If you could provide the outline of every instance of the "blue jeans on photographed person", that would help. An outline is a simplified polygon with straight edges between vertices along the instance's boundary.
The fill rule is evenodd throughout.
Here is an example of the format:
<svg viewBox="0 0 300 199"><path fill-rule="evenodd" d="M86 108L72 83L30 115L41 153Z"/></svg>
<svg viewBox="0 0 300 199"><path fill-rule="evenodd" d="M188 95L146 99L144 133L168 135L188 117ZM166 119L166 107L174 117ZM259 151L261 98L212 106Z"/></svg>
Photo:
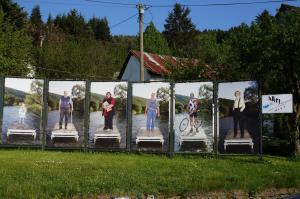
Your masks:
<svg viewBox="0 0 300 199"><path fill-rule="evenodd" d="M156 114L156 110L148 110L147 113L147 124L146 128L147 126L147 131L153 130L154 129L154 125Z"/></svg>

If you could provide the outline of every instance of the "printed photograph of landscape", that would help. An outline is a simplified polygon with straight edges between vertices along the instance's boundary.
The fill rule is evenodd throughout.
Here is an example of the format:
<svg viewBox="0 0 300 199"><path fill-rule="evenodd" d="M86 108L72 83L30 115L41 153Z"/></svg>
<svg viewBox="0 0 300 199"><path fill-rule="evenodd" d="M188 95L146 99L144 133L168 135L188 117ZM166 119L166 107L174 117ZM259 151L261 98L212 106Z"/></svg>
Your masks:
<svg viewBox="0 0 300 199"><path fill-rule="evenodd" d="M41 144L41 140L42 136L41 131L41 118L42 114L43 94L43 88L44 84L43 80L35 79L11 78L5 78L4 106L3 113L2 134L1 138L2 144L27 145L36 145Z"/></svg>
<svg viewBox="0 0 300 199"><path fill-rule="evenodd" d="M260 121L259 117L260 112L259 109L258 82L254 81L242 81L240 82L236 82L218 83L218 106L219 111L218 115L219 123L219 133L218 137L219 141L218 145L218 149L220 153L259 153L260 138L261 140L260 131ZM236 116L237 130L236 135L234 132L234 122ZM237 92L240 93L240 99L238 100L235 96ZM231 144L227 147L225 146L228 139ZM238 109L236 115L235 109ZM242 130L245 133L241 133Z"/></svg>
<svg viewBox="0 0 300 199"><path fill-rule="evenodd" d="M49 147L82 147L84 143L84 113L85 109L84 105L85 101L85 81L49 81L48 102L48 112L46 134L46 145ZM66 99L68 99L67 110L65 114L63 114L64 109L60 106L60 102L64 96L66 93ZM67 124L65 121L67 117Z"/></svg>
<svg viewBox="0 0 300 199"><path fill-rule="evenodd" d="M169 142L169 127L170 93L170 84L165 82L152 82L150 83L133 83L132 88L132 93L133 97L132 102L132 146L133 150L154 151L168 151Z"/></svg>
<svg viewBox="0 0 300 199"><path fill-rule="evenodd" d="M127 119L127 91L128 87L127 82L91 82L91 96L89 106L90 110L89 135L89 146L96 148L126 148ZM105 120L107 116L104 112L105 97L109 93L113 104L113 111L111 120L113 129L106 129Z"/></svg>
<svg viewBox="0 0 300 199"><path fill-rule="evenodd" d="M175 135L174 146L175 151L181 151L204 152L213 152L214 137L213 130L213 104L213 82L187 82L185 83L176 83L174 89L174 98L175 102L174 117L174 131ZM195 107L191 107L193 100L195 103ZM191 123L191 119L195 118L194 123Z"/></svg>

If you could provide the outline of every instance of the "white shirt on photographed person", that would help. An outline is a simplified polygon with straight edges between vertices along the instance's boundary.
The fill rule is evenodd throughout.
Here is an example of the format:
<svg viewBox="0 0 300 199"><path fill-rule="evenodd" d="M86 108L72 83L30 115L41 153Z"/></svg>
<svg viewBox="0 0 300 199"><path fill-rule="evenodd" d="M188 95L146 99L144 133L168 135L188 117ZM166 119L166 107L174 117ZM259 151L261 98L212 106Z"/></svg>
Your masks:
<svg viewBox="0 0 300 199"><path fill-rule="evenodd" d="M245 108L245 103L243 99L241 98L236 98L234 101L234 105L233 109L238 108L240 108L240 112L243 112Z"/></svg>

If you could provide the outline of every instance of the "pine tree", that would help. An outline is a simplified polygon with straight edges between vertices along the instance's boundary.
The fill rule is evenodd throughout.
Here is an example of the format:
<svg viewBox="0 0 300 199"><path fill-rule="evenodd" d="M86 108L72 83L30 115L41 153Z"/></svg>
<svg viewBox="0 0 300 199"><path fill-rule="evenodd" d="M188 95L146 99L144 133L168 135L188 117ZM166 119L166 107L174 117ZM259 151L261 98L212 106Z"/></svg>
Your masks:
<svg viewBox="0 0 300 199"><path fill-rule="evenodd" d="M165 29L163 33L165 36L170 46L174 51L175 49L175 54L179 55L183 55L185 50L186 51L187 51L193 43L193 40L196 35L197 32L195 26L192 22L190 17L189 16L190 12L190 8L186 8L181 5L177 3L176 3L172 12L170 12L166 20L166 24L164 25Z"/></svg>
<svg viewBox="0 0 300 199"><path fill-rule="evenodd" d="M25 29L21 29L15 30L15 23L11 23L5 20L5 16L4 12L0 10L0 76L26 76L30 72L30 68L32 63L31 52L32 47L30 38L27 34Z"/></svg>
<svg viewBox="0 0 300 199"><path fill-rule="evenodd" d="M110 29L108 25L108 20L106 18L102 18L104 19L101 19L99 24L97 28L98 32L95 33L97 33L96 35L96 39L98 38L100 40L105 41L109 41L111 40L111 36Z"/></svg>
<svg viewBox="0 0 300 199"><path fill-rule="evenodd" d="M145 30L144 35L144 41L145 51L159 54L166 55L170 54L170 50L168 46L168 44L166 40L162 35L156 28L153 22L151 22L147 27Z"/></svg>
<svg viewBox="0 0 300 199"><path fill-rule="evenodd" d="M4 14L4 18L3 19L4 21L8 21L12 24L14 29L21 29L25 27L27 19L26 20L27 14L17 3L15 3L11 0L1 0L0 3L0 10L2 10Z"/></svg>
<svg viewBox="0 0 300 199"><path fill-rule="evenodd" d="M94 36L95 39L98 40L105 41L109 41L111 40L111 36L110 29L108 25L108 22L106 18L101 19L94 17L88 21L88 26L90 26L93 32Z"/></svg>
<svg viewBox="0 0 300 199"><path fill-rule="evenodd" d="M41 27L43 24L42 18L40 10L40 8L37 4L32 10L30 18L30 23L35 26L37 27Z"/></svg>

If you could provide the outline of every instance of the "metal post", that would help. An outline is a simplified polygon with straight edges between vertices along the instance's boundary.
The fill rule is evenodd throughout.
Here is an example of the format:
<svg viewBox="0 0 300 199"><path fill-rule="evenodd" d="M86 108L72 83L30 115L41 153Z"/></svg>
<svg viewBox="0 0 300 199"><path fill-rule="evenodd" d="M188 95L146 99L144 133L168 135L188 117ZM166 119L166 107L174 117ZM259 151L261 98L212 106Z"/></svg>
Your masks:
<svg viewBox="0 0 300 199"><path fill-rule="evenodd" d="M138 4L139 20L139 27L140 43L140 81L144 81L144 55L143 38L143 22L144 6L142 4Z"/></svg>
<svg viewBox="0 0 300 199"><path fill-rule="evenodd" d="M4 78L0 77L0 126L2 127L3 121L3 117L4 101L4 92L5 94L4 85ZM0 144L4 143L2 141L2 135L0 138Z"/></svg>
<svg viewBox="0 0 300 199"><path fill-rule="evenodd" d="M48 79L44 79L43 92L43 97L42 120L42 126L41 130L42 136L42 150L44 150L46 145L47 145L46 141L47 129L48 109L48 98L49 92L48 94L49 87L49 83Z"/></svg>

